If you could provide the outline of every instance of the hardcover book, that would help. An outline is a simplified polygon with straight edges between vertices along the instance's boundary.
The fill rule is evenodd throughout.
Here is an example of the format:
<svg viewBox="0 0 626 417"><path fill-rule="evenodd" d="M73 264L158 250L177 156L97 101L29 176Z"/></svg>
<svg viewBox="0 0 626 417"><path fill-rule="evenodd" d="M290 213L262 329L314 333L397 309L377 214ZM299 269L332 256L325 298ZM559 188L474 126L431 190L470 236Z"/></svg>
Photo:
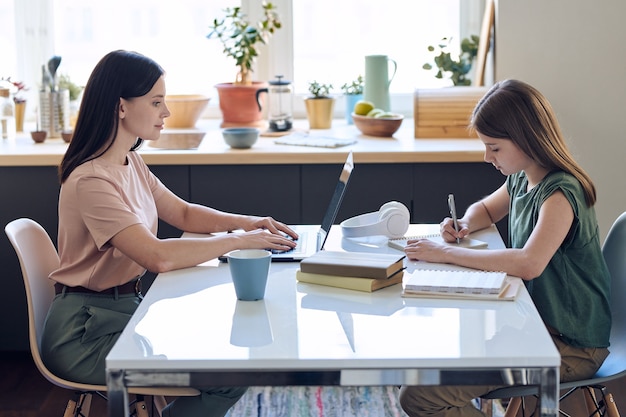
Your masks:
<svg viewBox="0 0 626 417"><path fill-rule="evenodd" d="M302 272L340 276L365 278L386 279L404 269L404 254L371 253L359 252L325 251L320 251L300 262L300 269Z"/></svg>
<svg viewBox="0 0 626 417"><path fill-rule="evenodd" d="M389 278L379 279L356 277L351 277L331 275L308 273L298 270L296 273L296 279L300 282L322 285L367 292L371 292L397 284L402 283L404 270L401 270Z"/></svg>

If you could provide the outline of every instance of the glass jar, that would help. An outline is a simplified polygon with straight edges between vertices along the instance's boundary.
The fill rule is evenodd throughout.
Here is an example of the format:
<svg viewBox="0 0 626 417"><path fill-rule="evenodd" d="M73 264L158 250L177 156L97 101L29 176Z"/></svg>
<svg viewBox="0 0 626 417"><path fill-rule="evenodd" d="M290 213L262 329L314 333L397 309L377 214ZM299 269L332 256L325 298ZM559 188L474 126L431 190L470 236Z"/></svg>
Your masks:
<svg viewBox="0 0 626 417"><path fill-rule="evenodd" d="M7 88L0 88L0 128L2 131L2 138L5 139L9 137L13 137L15 134L15 114L13 101L10 96L10 90Z"/></svg>

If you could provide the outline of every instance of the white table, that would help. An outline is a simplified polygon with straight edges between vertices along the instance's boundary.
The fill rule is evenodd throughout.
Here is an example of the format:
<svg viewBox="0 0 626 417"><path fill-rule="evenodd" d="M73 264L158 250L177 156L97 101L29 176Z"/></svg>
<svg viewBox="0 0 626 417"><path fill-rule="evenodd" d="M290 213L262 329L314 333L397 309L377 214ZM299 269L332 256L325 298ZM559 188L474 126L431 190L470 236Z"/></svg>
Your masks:
<svg viewBox="0 0 626 417"><path fill-rule="evenodd" d="M124 415L128 409L127 386L220 386L237 385L260 386L317 385L363 386L371 385L540 384L541 416L556 416L558 412L558 393L560 357L532 301L523 287L516 301L445 300L402 298L400 285L368 293L295 282L296 263L272 263L265 300L253 302L236 301L227 264L212 261L196 267L160 274L106 359L110 417ZM343 239L340 228L334 226L326 248L332 250L393 251L382 237ZM489 242L489 248L504 247L495 227L472 236ZM412 225L410 232L438 231L434 225ZM424 263L407 262L408 270L424 267Z"/></svg>

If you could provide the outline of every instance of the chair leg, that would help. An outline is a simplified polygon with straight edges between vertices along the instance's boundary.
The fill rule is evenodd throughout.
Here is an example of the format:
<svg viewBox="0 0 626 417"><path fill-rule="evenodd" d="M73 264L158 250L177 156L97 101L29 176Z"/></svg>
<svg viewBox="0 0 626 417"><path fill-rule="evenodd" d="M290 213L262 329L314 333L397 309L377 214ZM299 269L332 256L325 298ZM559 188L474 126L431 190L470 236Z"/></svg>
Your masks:
<svg viewBox="0 0 626 417"><path fill-rule="evenodd" d="M589 413L589 417L601 417L599 410L599 406L597 400L593 387L584 387L583 389L585 402L587 411Z"/></svg>
<svg viewBox="0 0 626 417"><path fill-rule="evenodd" d="M64 413L63 417L75 417L76 413L77 401L74 399L70 399L67 404Z"/></svg>
<svg viewBox="0 0 626 417"><path fill-rule="evenodd" d="M91 405L92 394L88 392L86 393L80 392L75 393L75 397L69 400L64 413L64 417L88 417Z"/></svg>
<svg viewBox="0 0 626 417"><path fill-rule="evenodd" d="M153 407L156 411L158 416L161 417L162 415L162 411L167 405L168 404L164 396L158 395L154 396L153 397Z"/></svg>
<svg viewBox="0 0 626 417"><path fill-rule="evenodd" d="M144 396L141 396L137 395L137 400L135 403L135 413L136 417L149 417L147 407Z"/></svg>
<svg viewBox="0 0 626 417"><path fill-rule="evenodd" d="M618 410L617 406L611 393L606 393L605 398L605 405L608 417L620 417L620 414Z"/></svg>
<svg viewBox="0 0 626 417"><path fill-rule="evenodd" d="M513 397L509 400L504 417L515 417L517 414L520 408L522 402L522 398L520 397Z"/></svg>

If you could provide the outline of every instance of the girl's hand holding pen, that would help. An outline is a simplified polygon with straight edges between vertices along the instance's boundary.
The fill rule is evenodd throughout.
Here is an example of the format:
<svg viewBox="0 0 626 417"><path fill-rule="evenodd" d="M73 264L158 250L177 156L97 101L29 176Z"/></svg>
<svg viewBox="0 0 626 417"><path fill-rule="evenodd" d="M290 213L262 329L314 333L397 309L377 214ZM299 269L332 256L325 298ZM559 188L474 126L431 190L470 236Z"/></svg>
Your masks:
<svg viewBox="0 0 626 417"><path fill-rule="evenodd" d="M462 239L469 234L469 229L467 223L459 219L457 222L459 229L458 234L455 228L453 219L447 216L440 224L440 233L444 241L451 243L456 242L457 238Z"/></svg>

